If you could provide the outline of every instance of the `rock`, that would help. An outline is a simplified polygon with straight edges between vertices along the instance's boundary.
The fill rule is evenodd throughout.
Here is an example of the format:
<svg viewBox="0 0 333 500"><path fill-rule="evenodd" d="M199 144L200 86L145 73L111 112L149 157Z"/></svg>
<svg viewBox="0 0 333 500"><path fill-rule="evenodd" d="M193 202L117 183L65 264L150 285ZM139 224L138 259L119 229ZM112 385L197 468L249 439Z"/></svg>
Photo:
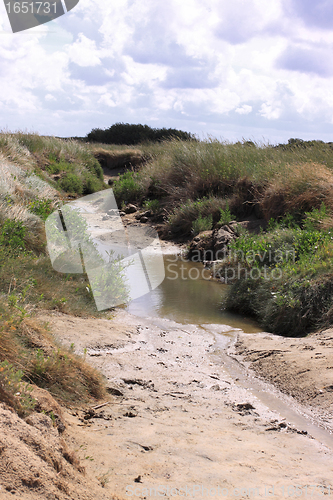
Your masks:
<svg viewBox="0 0 333 500"><path fill-rule="evenodd" d="M120 211L122 212L119 212L120 217L121 216L125 216L126 215L124 211Z"/></svg>
<svg viewBox="0 0 333 500"><path fill-rule="evenodd" d="M137 212L137 208L136 206L132 204L128 204L125 208L125 210L124 210L126 214L129 214Z"/></svg>
<svg viewBox="0 0 333 500"><path fill-rule="evenodd" d="M110 217L107 215L106 215L102 217L102 221L109 220Z"/></svg>
<svg viewBox="0 0 333 500"><path fill-rule="evenodd" d="M232 231L231 232L229 227L228 230L222 228L214 232L214 251L215 259L219 260L223 258L226 251L230 242L234 240L236 236L235 235Z"/></svg>
<svg viewBox="0 0 333 500"><path fill-rule="evenodd" d="M190 244L187 256L191 260L198 262L205 260L210 260L208 261L214 260L213 249L214 244L213 237L213 231L203 231L193 238L192 242Z"/></svg>
<svg viewBox="0 0 333 500"><path fill-rule="evenodd" d="M151 211L149 210L146 211L141 213L138 213L136 216L137 221L138 220L141 220L142 217L146 217L147 218L152 216L153 215Z"/></svg>
<svg viewBox="0 0 333 500"><path fill-rule="evenodd" d="M110 216L118 216L119 212L119 211L116 207L115 209L111 209L107 211L107 214Z"/></svg>
<svg viewBox="0 0 333 500"><path fill-rule="evenodd" d="M240 222L230 222L229 227L233 230L236 235L239 235L239 228L241 227L247 230L251 233L259 234L261 227L264 231L267 227L267 221L264 219L258 219L254 220L248 220Z"/></svg>
<svg viewBox="0 0 333 500"><path fill-rule="evenodd" d="M113 395L116 396L122 396L125 394L115 387L107 387L106 389L108 393Z"/></svg>
<svg viewBox="0 0 333 500"><path fill-rule="evenodd" d="M141 224L142 223L146 223L148 221L148 217L144 216L143 215L140 219Z"/></svg>

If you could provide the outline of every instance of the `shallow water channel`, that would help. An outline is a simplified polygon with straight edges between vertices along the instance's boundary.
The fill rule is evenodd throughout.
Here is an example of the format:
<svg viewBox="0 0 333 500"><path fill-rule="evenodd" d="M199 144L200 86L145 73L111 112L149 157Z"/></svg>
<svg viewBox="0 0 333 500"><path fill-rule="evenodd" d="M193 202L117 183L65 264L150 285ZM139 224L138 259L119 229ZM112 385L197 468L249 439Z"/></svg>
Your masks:
<svg viewBox="0 0 333 500"><path fill-rule="evenodd" d="M213 354L238 384L252 392L256 398L266 405L270 410L276 411L289 423L301 431L309 434L333 449L333 436L329 431L319 426L310 414L297 407L292 399L281 395L270 386L252 376L234 359L227 355L227 348L230 343L235 341L237 332L254 333L263 331L255 321L245 317L227 312L223 307L223 299L226 295L228 286L210 278L209 270L200 263L190 262L176 255L164 255L165 273L165 279L159 286L147 294L130 302L125 309L135 316L156 318L156 321L168 319L183 324L194 324L215 335L215 344L216 350Z"/></svg>
<svg viewBox="0 0 333 500"><path fill-rule="evenodd" d="M201 263L188 261L184 258L172 254L164 255L165 273L165 279L160 285L148 294L132 301L128 304L127 309L132 314L144 317L150 316L170 319L183 324L220 324L227 325L232 328L241 329L248 334L262 331L254 320L224 311L222 303L227 291L228 286L210 278L210 272Z"/></svg>

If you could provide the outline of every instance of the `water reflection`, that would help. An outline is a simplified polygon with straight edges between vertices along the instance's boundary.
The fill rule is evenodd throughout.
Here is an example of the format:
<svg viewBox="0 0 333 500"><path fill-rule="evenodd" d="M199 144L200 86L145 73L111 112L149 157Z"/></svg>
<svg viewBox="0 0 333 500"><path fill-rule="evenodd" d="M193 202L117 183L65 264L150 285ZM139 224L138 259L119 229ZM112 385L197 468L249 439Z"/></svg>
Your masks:
<svg viewBox="0 0 333 500"><path fill-rule="evenodd" d="M156 316L171 319L183 324L202 324L213 323L229 325L234 328L239 328L248 333L261 331L257 324L249 319L222 310L221 305L222 299L226 293L227 285L220 284L213 280L209 279L209 273L201 263L186 262L172 255L165 255L164 259L166 276L162 284L148 294L134 300L127 305L127 309L130 313L140 316Z"/></svg>

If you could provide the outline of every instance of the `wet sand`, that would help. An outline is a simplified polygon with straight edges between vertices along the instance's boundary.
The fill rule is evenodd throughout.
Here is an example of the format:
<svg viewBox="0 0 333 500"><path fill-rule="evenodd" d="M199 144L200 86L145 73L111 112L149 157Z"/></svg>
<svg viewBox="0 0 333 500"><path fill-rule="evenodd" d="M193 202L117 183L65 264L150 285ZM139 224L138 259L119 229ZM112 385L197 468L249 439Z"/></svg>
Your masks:
<svg viewBox="0 0 333 500"><path fill-rule="evenodd" d="M67 414L68 432L90 475L105 478L105 491L124 497L145 498L186 496L190 498L288 498L293 496L319 498L333 493L333 450L310 436L303 428L292 425L277 411L272 411L247 389L242 387L226 370L215 343L216 333L227 333L226 342L234 336L233 331L222 325L215 325L212 332L194 325L181 325L168 320L138 318L119 308L112 319L86 319L71 317L59 313L43 314L42 319L48 321L51 329L59 340L68 346L73 343L78 354L86 353L87 360L102 371L107 378L111 402L89 414L80 409ZM256 335L239 335L239 355L245 355L246 339L252 339L251 349L255 350ZM306 349L302 351L295 350L295 364L299 359L297 353L311 351Z"/></svg>

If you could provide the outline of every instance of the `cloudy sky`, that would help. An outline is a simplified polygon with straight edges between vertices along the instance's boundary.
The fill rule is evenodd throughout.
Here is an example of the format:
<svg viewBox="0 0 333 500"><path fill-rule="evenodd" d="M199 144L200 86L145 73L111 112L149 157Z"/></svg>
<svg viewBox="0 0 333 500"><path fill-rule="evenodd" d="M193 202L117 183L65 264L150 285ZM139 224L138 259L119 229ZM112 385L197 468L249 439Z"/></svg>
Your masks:
<svg viewBox="0 0 333 500"><path fill-rule="evenodd" d="M20 33L12 34L3 2L0 6L0 128L14 131L19 129L60 136L84 136L94 127L106 128L117 122L140 123L156 127L172 127L192 132L204 137L208 135L229 140L254 139L272 143L285 142L291 137L333 141L333 0L81 0L73 10L54 21Z"/></svg>

